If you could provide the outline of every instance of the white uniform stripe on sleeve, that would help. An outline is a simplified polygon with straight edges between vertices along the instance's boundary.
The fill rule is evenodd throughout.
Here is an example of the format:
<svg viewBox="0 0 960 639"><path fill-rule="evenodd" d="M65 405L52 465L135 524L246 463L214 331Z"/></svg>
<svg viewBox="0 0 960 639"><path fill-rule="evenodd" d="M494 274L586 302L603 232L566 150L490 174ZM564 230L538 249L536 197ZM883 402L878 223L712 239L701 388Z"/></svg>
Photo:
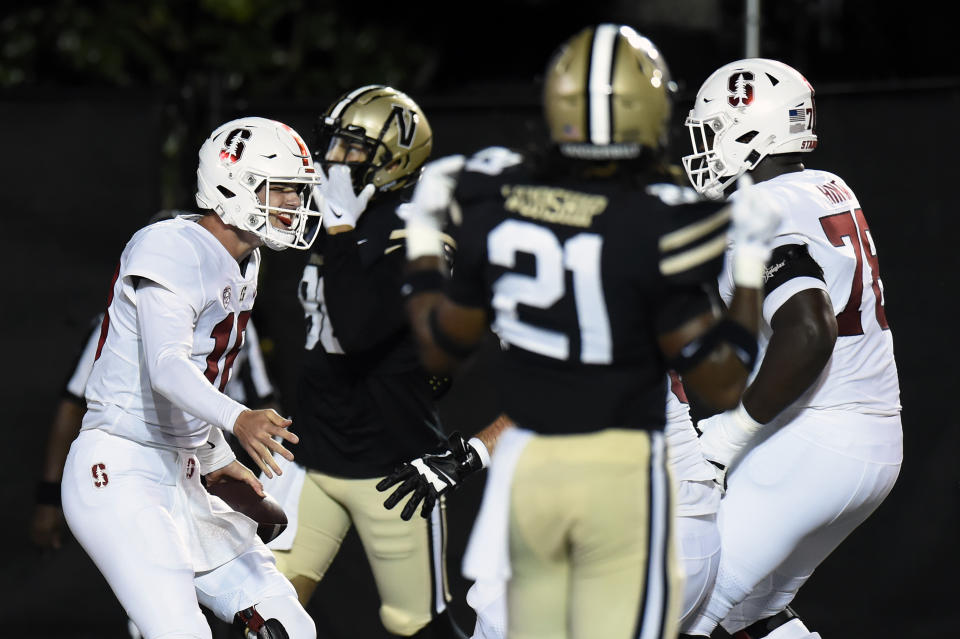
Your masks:
<svg viewBox="0 0 960 639"><path fill-rule="evenodd" d="M664 458L665 452L663 434L659 432L652 432L651 437L649 522L648 523L649 538L646 585L641 618L643 622L638 635L639 639L661 639L664 627L668 600L666 588L668 581L666 561L669 504L668 487Z"/></svg>
<svg viewBox="0 0 960 639"><path fill-rule="evenodd" d="M723 254L727 246L727 240L726 235L719 235L712 239L688 250L663 259L659 263L661 273L665 276L671 276L691 269Z"/></svg>
<svg viewBox="0 0 960 639"><path fill-rule="evenodd" d="M594 144L609 144L611 140L610 103L612 94L611 77L614 53L618 30L616 26L611 24L603 24L596 27L591 55L588 88L590 104L590 141Z"/></svg>
<svg viewBox="0 0 960 639"><path fill-rule="evenodd" d="M718 229L730 220L730 210L725 206L717 212L706 218L661 236L658 242L659 247L662 252L674 250L699 239Z"/></svg>

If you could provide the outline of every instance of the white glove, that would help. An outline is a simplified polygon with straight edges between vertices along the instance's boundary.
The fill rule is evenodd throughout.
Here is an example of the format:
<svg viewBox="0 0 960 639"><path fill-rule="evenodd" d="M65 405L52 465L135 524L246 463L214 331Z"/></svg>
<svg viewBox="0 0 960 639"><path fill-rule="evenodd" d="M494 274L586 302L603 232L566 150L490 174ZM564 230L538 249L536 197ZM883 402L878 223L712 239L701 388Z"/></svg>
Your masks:
<svg viewBox="0 0 960 639"><path fill-rule="evenodd" d="M733 280L739 286L758 289L762 287L765 268L771 252L771 241L775 236L783 215L780 203L762 189L753 187L753 180L747 173L738 178L738 188L732 203L730 237L733 242Z"/></svg>
<svg viewBox="0 0 960 639"><path fill-rule="evenodd" d="M700 446L704 456L707 460L726 469L735 460L746 445L763 426L748 414L741 403L734 409L726 411L699 421L697 426L701 433L699 440Z"/></svg>
<svg viewBox="0 0 960 639"><path fill-rule="evenodd" d="M321 196L322 221L324 228L328 229L332 227L344 225L355 227L358 219L363 213L369 201L375 192L374 184L367 184L357 195L354 191L349 167L344 165L332 165L329 170L329 175L324 175L322 168L318 166L316 170L320 184L315 187L317 195Z"/></svg>
<svg viewBox="0 0 960 639"><path fill-rule="evenodd" d="M451 204L453 192L457 183L457 175L463 168L466 158L462 155L451 155L426 164L414 190L411 201L397 208L396 214L406 222L406 240L408 261L424 256L441 256L443 251L441 233L446 223L447 211Z"/></svg>

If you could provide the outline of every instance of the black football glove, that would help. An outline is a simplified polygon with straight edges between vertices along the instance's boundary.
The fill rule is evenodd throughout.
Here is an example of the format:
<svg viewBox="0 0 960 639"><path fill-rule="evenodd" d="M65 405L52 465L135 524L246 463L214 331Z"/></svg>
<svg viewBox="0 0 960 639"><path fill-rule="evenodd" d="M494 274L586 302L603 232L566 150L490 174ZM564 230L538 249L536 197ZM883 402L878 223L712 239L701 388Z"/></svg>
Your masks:
<svg viewBox="0 0 960 639"><path fill-rule="evenodd" d="M422 501L421 517L428 518L439 497L460 484L465 477L483 468L486 451L478 451L474 444L465 440L458 432L452 432L448 438L447 443L434 453L429 453L403 464L376 485L377 490L383 492L395 485L400 484L384 502L385 508L391 509L409 494L410 498L401 512L401 518L409 521ZM484 446L478 440L474 440L478 446Z"/></svg>

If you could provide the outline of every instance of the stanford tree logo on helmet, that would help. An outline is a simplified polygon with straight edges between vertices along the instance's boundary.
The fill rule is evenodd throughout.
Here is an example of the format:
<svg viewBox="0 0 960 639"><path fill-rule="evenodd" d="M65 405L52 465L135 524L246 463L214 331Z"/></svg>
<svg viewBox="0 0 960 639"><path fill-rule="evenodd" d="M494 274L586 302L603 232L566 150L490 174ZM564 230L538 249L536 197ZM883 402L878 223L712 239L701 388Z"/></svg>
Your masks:
<svg viewBox="0 0 960 639"><path fill-rule="evenodd" d="M728 88L730 92L728 99L728 103L734 107L744 107L748 106L753 102L754 96L753 73L746 71L740 71L730 76L728 83Z"/></svg>
<svg viewBox="0 0 960 639"><path fill-rule="evenodd" d="M219 156L222 162L226 164L234 164L241 158L245 148L245 140L249 139L252 132L248 129L234 129L227 137L221 150Z"/></svg>

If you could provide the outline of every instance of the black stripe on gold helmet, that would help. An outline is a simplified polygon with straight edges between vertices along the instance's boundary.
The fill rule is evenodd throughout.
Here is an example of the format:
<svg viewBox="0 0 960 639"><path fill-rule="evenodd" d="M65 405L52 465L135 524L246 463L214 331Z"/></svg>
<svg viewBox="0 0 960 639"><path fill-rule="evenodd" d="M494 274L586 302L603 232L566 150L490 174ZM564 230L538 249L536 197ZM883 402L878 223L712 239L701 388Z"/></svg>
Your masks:
<svg viewBox="0 0 960 639"><path fill-rule="evenodd" d="M429 122L418 105L406 94L385 85L367 85L345 94L336 100L319 119L316 129L316 139L313 148L314 158L326 171L331 164L345 164L350 167L355 189L359 192L366 184L374 184L380 192L398 189L417 181L421 168L432 151L432 132Z"/></svg>
<svg viewBox="0 0 960 639"><path fill-rule="evenodd" d="M616 160L638 158L645 149L657 152L664 150L668 140L673 98L676 88L662 54L651 41L628 26L608 23L585 28L561 45L547 66L543 99L545 115L551 138L564 156L592 160Z"/></svg>

